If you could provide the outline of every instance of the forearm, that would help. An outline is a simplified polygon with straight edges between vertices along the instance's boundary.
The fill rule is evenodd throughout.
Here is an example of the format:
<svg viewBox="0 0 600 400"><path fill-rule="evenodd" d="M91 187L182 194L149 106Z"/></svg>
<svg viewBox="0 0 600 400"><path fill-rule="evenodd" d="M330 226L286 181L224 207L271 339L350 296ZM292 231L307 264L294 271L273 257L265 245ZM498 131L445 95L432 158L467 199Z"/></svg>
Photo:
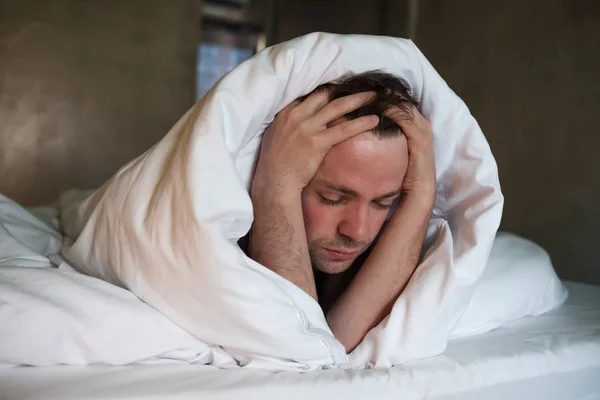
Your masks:
<svg viewBox="0 0 600 400"><path fill-rule="evenodd" d="M260 199L253 199L255 212L254 221L250 235L249 253L251 258L286 279L295 284L311 296L317 299L314 277L310 260L304 226L300 195L283 197L275 195L263 194Z"/></svg>
<svg viewBox="0 0 600 400"><path fill-rule="evenodd" d="M327 316L328 322L335 337L350 351L357 346L369 330L381 322L384 317L390 312L393 304L407 284L417 265L431 214L431 207L428 200L406 198L401 201L398 207L371 253L347 289L332 307Z"/></svg>

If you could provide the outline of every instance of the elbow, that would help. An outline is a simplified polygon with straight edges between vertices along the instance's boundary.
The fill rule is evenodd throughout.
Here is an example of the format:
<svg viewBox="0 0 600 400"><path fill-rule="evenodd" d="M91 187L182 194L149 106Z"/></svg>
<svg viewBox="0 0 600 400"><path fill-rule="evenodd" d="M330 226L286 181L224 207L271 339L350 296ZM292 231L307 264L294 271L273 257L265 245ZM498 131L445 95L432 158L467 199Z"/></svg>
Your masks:
<svg viewBox="0 0 600 400"><path fill-rule="evenodd" d="M334 336L344 347L346 354L351 353L362 341L366 335L366 333L362 333L355 329L352 329L352 324L339 324L339 319L329 313L327 316L327 321L330 328Z"/></svg>

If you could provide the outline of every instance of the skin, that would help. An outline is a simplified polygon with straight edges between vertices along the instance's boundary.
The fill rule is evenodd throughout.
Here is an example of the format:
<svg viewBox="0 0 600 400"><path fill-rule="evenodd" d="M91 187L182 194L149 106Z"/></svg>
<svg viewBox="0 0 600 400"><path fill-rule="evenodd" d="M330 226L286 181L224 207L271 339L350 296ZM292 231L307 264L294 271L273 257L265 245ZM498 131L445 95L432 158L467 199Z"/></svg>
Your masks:
<svg viewBox="0 0 600 400"><path fill-rule="evenodd" d="M362 253L371 245L382 226L394 200L400 195L403 180L408 164L408 153L406 136L400 134L396 137L380 139L370 132L365 132L333 147L325 157L315 176L302 193L302 207L310 257L313 268L328 274L337 274L347 270ZM337 254L326 249L348 252L345 254Z"/></svg>
<svg viewBox="0 0 600 400"><path fill-rule="evenodd" d="M279 113L265 133L251 190L255 217L249 240L250 257L296 285L318 301L313 267L330 274L346 270L359 253L366 249L381 227L393 198L401 191L398 206L366 260L343 293L333 304L325 316L333 333L349 352L357 346L367 333L389 313L394 302L403 291L416 267L435 199L435 170L431 126L415 108L410 115L393 106L385 115L396 122L406 138L378 140L369 131L377 125L379 119L368 116L347 122L342 117L374 99L371 93L356 94L330 101L327 92L316 92L302 102L294 102ZM347 253L332 252L326 249Z"/></svg>

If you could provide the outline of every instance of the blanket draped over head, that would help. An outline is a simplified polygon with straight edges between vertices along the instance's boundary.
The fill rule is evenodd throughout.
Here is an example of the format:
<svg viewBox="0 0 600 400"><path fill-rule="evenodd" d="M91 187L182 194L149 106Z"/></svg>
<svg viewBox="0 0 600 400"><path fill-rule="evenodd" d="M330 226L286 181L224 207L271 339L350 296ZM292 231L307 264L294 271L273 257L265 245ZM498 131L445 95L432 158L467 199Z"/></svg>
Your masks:
<svg viewBox="0 0 600 400"><path fill-rule="evenodd" d="M388 366L441 353L462 313L485 266L501 217L503 202L496 164L485 137L464 103L454 93L410 40L377 36L313 33L263 50L225 75L202 100L189 110L157 144L119 170L109 181L83 200L75 201L68 195L63 197L62 223L74 243L62 253L78 270L126 288L203 342L214 356L205 358L217 366L242 366L280 370L306 370L337 367L351 368ZM244 255L236 242L249 231L253 220L253 207L248 193L262 135L278 111L295 99L346 74L371 70L381 70L403 78L420 104L419 110L432 124L437 178L437 196L425 243L425 255L388 317L370 332L351 354L334 338L316 301L296 286Z"/></svg>

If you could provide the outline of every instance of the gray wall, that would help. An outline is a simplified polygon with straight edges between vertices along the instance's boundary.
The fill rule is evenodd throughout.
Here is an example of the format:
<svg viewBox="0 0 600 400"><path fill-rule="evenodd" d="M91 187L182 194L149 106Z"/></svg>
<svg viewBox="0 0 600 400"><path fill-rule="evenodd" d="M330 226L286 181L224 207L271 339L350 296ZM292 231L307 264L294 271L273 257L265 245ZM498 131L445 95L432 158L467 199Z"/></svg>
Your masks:
<svg viewBox="0 0 600 400"><path fill-rule="evenodd" d="M269 44L278 43L305 34L316 31L322 31L346 34L365 34L401 36L406 35L408 13L407 12L408 0L273 0L274 9L268 35Z"/></svg>
<svg viewBox="0 0 600 400"><path fill-rule="evenodd" d="M121 165L144 151L163 136L172 125L194 102L196 47L199 41L201 0L85 0L0 0L0 192L26 204L37 204L51 202L61 190L73 187L94 187L112 175Z"/></svg>
<svg viewBox="0 0 600 400"><path fill-rule="evenodd" d="M420 0L416 43L450 85L465 101L483 128L499 164L500 176L506 200L502 229L517 233L534 240L549 251L557 269L562 277L600 284L600 130L598 123L600 108L600 3L574 0L510 0L502 2L488 2L476 0Z"/></svg>

